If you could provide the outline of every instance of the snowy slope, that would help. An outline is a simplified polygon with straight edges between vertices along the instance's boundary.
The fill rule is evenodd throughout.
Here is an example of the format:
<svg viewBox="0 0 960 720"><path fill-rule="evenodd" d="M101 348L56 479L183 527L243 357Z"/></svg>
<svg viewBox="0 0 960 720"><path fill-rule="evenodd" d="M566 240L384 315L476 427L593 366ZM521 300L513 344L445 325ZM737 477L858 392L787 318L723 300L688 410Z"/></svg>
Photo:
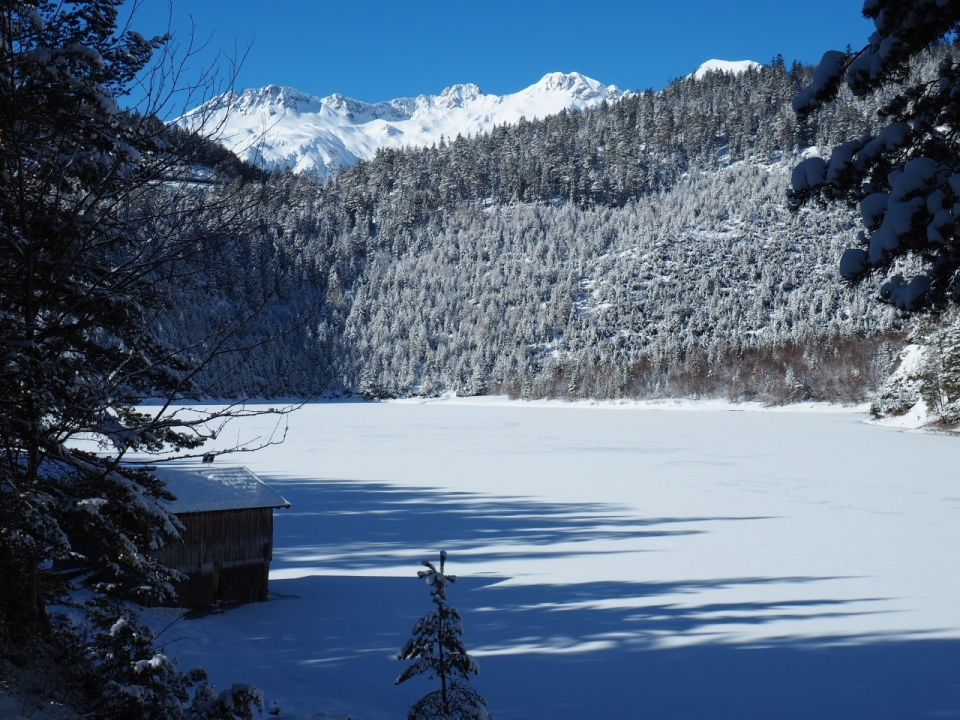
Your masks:
<svg viewBox="0 0 960 720"><path fill-rule="evenodd" d="M521 117L540 118L568 109L581 110L621 98L627 93L612 85L607 86L577 73L550 73L533 85L517 93L500 96L483 94L475 84L454 85L435 96L424 95L370 104L335 94L321 99L287 87L272 85L239 93L230 92L208 102L175 121L182 126L215 129L220 142L246 160L268 167L289 167L295 172L309 172L324 177L339 166L348 166L373 156L378 149L412 146L428 146L446 138L475 135L489 130L495 125L518 122Z"/></svg>
<svg viewBox="0 0 960 720"><path fill-rule="evenodd" d="M750 60L734 61L728 61L715 59L711 59L702 64L693 75L695 78L700 79L707 73L713 71L721 71L727 73L739 74L749 69L761 67L759 63Z"/></svg>

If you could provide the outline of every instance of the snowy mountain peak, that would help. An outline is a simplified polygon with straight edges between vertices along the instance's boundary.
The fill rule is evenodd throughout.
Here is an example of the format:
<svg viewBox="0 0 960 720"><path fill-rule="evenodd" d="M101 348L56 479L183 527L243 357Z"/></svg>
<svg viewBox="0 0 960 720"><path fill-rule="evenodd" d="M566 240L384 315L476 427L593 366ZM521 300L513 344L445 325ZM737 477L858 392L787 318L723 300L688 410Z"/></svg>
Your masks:
<svg viewBox="0 0 960 720"><path fill-rule="evenodd" d="M748 70L761 67L760 63L751 60L733 61L728 61L715 59L711 59L702 64L693 75L697 79L701 79L707 72L718 71L728 73L739 74Z"/></svg>
<svg viewBox="0 0 960 720"><path fill-rule="evenodd" d="M311 96L289 87L274 85L270 85L262 88L246 90L238 96L234 92L234 111L244 113L257 112L260 108L267 107L280 108L302 112L316 99Z"/></svg>
<svg viewBox="0 0 960 720"><path fill-rule="evenodd" d="M615 85L606 86L597 81L578 73L564 73L557 72L547 74L539 81L524 92L532 94L541 93L569 93L574 99L574 106L583 107L583 103L593 104L605 99L618 99L625 94Z"/></svg>
<svg viewBox="0 0 960 720"><path fill-rule="evenodd" d="M581 110L621 99L630 94L580 74L579 73L547 73L539 82L517 93L500 96L484 94L476 84L457 84L445 89L438 95L424 95L372 104L335 94L320 99L285 86L273 85L220 96L179 118L177 124L191 128L218 127L218 141L244 159L269 168L283 167L324 177L339 168L373 156L380 148L423 147L437 143L443 137L474 136L503 123L516 123L522 118L541 118L568 109Z"/></svg>
<svg viewBox="0 0 960 720"><path fill-rule="evenodd" d="M556 72L547 74L537 83L532 87L546 91L557 90L580 92L595 90L598 87L604 87L599 83L578 73L564 73Z"/></svg>
<svg viewBox="0 0 960 720"><path fill-rule="evenodd" d="M443 90L437 100L437 105L443 106L448 108L461 107L465 104L483 95L481 90L476 84L458 84Z"/></svg>

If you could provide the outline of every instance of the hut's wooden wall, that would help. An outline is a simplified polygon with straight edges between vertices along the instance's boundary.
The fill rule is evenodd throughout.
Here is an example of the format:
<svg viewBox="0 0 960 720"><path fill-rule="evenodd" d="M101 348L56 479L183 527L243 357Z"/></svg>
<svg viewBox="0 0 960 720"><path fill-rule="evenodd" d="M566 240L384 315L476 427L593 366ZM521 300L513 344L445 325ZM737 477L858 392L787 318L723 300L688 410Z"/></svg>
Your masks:
<svg viewBox="0 0 960 720"><path fill-rule="evenodd" d="M182 543L167 546L159 553L159 559L165 564L187 575L190 579L176 584L179 607L203 607L222 602L245 602L265 599L267 595L269 563L272 558L273 528L273 508L246 509L177 514L185 528L181 533Z"/></svg>

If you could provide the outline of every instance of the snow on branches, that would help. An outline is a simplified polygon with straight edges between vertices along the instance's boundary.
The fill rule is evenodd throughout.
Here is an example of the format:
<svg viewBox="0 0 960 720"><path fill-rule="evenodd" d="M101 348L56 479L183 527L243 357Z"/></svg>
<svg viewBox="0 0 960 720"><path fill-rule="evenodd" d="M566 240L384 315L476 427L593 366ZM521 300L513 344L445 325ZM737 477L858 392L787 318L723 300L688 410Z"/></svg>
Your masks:
<svg viewBox="0 0 960 720"><path fill-rule="evenodd" d="M456 608L446 604L446 587L456 581L457 576L445 573L446 552L441 550L439 571L429 560L422 563L427 569L418 571L418 576L431 586L431 596L436 608L418 620L413 629L413 637L397 652L397 659L412 661L401 673L394 684L400 684L415 676L427 673L440 680L441 687L425 696L412 706L408 714L408 720L467 720L490 720L485 708L486 700L469 686L469 674L479 674L479 665L467 652L461 638L463 633L462 616Z"/></svg>
<svg viewBox="0 0 960 720"><path fill-rule="evenodd" d="M960 65L947 53L932 72L920 72L932 49L951 41L960 29L960 3L956 0L865 0L863 14L874 21L876 30L859 52L826 52L810 83L795 96L792 106L802 120L838 97L843 80L854 95L861 97L882 89L897 88L894 95L874 109L882 126L879 132L849 139L834 148L828 160L816 157L806 159L795 168L789 199L795 208L815 196L859 205L865 229L858 236L860 247L846 249L840 261L840 275L854 282L876 273L894 270L902 257L920 260L921 269L908 278L896 274L879 287L882 299L907 312L960 300L960 238L956 225L960 210Z"/></svg>

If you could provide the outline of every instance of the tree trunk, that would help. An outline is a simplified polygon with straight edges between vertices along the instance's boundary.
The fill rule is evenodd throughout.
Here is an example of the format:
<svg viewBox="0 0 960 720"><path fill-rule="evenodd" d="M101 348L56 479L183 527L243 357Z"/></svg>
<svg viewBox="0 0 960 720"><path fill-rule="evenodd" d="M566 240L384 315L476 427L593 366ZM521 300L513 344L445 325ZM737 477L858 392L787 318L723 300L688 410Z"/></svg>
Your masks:
<svg viewBox="0 0 960 720"><path fill-rule="evenodd" d="M47 614L45 600L42 590L42 574L34 557L12 559L9 555L0 561L3 567L1 581L4 586L2 603L4 624L15 634L25 631L31 633L47 634L50 628L49 618Z"/></svg>

